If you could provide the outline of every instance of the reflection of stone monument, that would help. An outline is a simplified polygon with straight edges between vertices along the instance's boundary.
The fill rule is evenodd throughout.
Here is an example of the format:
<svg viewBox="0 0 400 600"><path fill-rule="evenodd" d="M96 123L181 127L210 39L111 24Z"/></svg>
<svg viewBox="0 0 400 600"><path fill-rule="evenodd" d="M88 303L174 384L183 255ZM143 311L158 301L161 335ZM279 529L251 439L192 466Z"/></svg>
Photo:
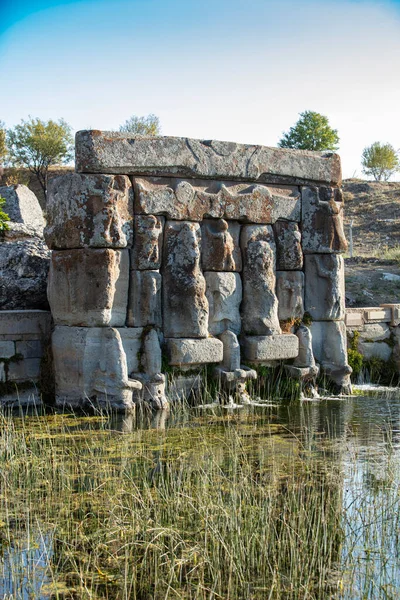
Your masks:
<svg viewBox="0 0 400 600"><path fill-rule="evenodd" d="M57 402L77 406L89 401L123 410L135 402L145 401L157 408L166 407L169 387L174 397L179 396L179 388L193 391L203 366L211 364L227 395L247 403L246 381L256 377L256 365L271 365L294 359L292 375L314 380L318 369L313 356L340 389L348 389L349 368L347 364L343 331L343 260L338 254L345 249L342 222L342 198L340 192L340 162L336 155L175 138L133 137L128 134L83 131L76 134L76 172L53 180L49 184L47 240L53 252L49 282L49 298L55 325L53 337ZM312 338L309 330L299 324L306 310L312 318ZM326 341L334 340L334 348L328 351Z"/></svg>

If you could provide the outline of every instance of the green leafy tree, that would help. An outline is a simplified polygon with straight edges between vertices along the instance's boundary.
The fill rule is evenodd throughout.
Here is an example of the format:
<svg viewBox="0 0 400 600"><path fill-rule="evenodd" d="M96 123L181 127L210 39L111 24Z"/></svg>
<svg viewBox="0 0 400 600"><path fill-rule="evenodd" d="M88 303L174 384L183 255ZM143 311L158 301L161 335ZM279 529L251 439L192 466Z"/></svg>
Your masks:
<svg viewBox="0 0 400 600"><path fill-rule="evenodd" d="M161 134L161 127L159 118L153 114L148 114L150 115L137 117L139 116L134 115L125 121L125 123L120 126L119 131L125 133L130 133L136 135L145 135L156 136Z"/></svg>
<svg viewBox="0 0 400 600"><path fill-rule="evenodd" d="M7 155L6 136L6 132L5 125L1 120L0 123L0 166L3 165L6 159Z"/></svg>
<svg viewBox="0 0 400 600"><path fill-rule="evenodd" d="M380 142L376 142L363 150L361 162L364 173L369 176L373 176L376 181L387 181L395 172L400 170L400 163L398 154L390 143L382 144Z"/></svg>
<svg viewBox="0 0 400 600"><path fill-rule="evenodd" d="M6 200L0 196L0 235L4 233L5 231L9 230L9 226L8 223L10 219L7 213L2 210L2 208L6 202Z"/></svg>
<svg viewBox="0 0 400 600"><path fill-rule="evenodd" d="M338 149L339 139L337 130L332 128L329 124L328 118L314 111L305 111L300 113L300 117L294 126L290 128L288 132L284 133L282 138L277 145L282 148L291 148L305 150L321 151L326 150L336 151Z"/></svg>
<svg viewBox="0 0 400 600"><path fill-rule="evenodd" d="M50 166L68 163L73 158L73 139L71 128L64 120L54 121L43 121L38 118L29 117L27 121L22 120L20 124L7 131L7 143L9 155L9 161L15 168L25 167L35 174L46 197L48 172Z"/></svg>

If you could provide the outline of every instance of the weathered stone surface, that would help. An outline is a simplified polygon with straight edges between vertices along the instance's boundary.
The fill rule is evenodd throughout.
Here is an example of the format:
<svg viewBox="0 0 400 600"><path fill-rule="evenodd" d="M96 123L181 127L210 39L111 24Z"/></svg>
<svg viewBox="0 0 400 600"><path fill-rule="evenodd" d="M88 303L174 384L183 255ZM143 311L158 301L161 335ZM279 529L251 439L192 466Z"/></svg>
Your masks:
<svg viewBox="0 0 400 600"><path fill-rule="evenodd" d="M140 362L141 372L134 375L134 378L138 380L142 383L142 390L136 393L136 400L148 403L153 408L157 410L163 410L168 408L168 402L165 391L165 375L161 374L162 358L161 348L156 331L152 328L144 337L140 352L141 356Z"/></svg>
<svg viewBox="0 0 400 600"><path fill-rule="evenodd" d="M0 310L33 309L48 309L48 304L46 291L50 257L50 252L41 238L32 237L14 242L6 242L0 243Z"/></svg>
<svg viewBox="0 0 400 600"><path fill-rule="evenodd" d="M304 274L300 271L276 271L276 293L278 300L278 312L279 320L283 321L291 319L295 319L302 318L304 313Z"/></svg>
<svg viewBox="0 0 400 600"><path fill-rule="evenodd" d="M299 350L298 354L293 363L294 366L299 367L311 367L316 368L315 376L319 370L316 366L312 345L312 334L310 328L302 324L297 328L295 335L298 337L299 343Z"/></svg>
<svg viewBox="0 0 400 600"><path fill-rule="evenodd" d="M52 341L56 386L56 404L61 405L82 406L93 403L103 406L109 406L116 410L128 411L133 409L133 392L142 387L140 382L128 378L127 361L120 334L122 330L106 327L97 328L69 327L57 326L53 332Z"/></svg>
<svg viewBox="0 0 400 600"><path fill-rule="evenodd" d="M36 358L41 358L43 355L43 344L41 340L33 340L29 341L17 341L15 345L16 347L16 353L20 355L25 359ZM1 347L1 341L0 344Z"/></svg>
<svg viewBox="0 0 400 600"><path fill-rule="evenodd" d="M41 358L30 358L28 359L23 359L19 361L15 362L10 362L8 366L7 379L8 382L37 382L40 377Z"/></svg>
<svg viewBox="0 0 400 600"><path fill-rule="evenodd" d="M94 130L76 132L76 168L78 172L140 174L146 175L159 174L175 177L199 177L221 179L229 177L238 180L274 181L278 180L296 182L312 181L341 184L341 169L339 156L330 152L311 152L251 145L238 144L230 142L201 140L173 137L156 137L136 136L129 134Z"/></svg>
<svg viewBox="0 0 400 600"><path fill-rule="evenodd" d="M247 184L240 184L233 182L221 182L201 180L188 180L161 178L134 178L133 183L135 191L135 213L166 215L169 219L199 221L209 217L247 222L264 223L273 223L279 219L286 219L292 221L300 221L301 215L301 206L300 193L297 187L289 187L265 186L253 183Z"/></svg>
<svg viewBox="0 0 400 600"><path fill-rule="evenodd" d="M384 309L389 309L391 312L391 326L396 327L400 324L400 304L395 304L391 303L393 304L383 304L380 306Z"/></svg>
<svg viewBox="0 0 400 600"><path fill-rule="evenodd" d="M47 224L44 232L46 241L50 248L59 249L67 249L91 247L96 248L124 248L132 245L133 235L133 191L129 178L122 175L84 175L76 173L69 173L48 181L49 185L46 209L47 217Z"/></svg>
<svg viewBox="0 0 400 600"><path fill-rule="evenodd" d="M277 269L282 271L293 270L301 270L303 266L303 256L301 244L301 235L299 227L296 223L288 221L277 221L273 227L275 235L277 248Z"/></svg>
<svg viewBox="0 0 400 600"><path fill-rule="evenodd" d="M351 393L351 384L350 377L352 370L348 363L347 354L347 347L346 328L343 321L314 321L311 325L313 354L326 374L336 385L338 393Z"/></svg>
<svg viewBox="0 0 400 600"><path fill-rule="evenodd" d="M129 327L125 328L118 328L126 358L128 373L129 376L140 371L142 367L141 358L143 354L144 331L143 328L138 328Z"/></svg>
<svg viewBox="0 0 400 600"><path fill-rule="evenodd" d="M50 334L51 328L51 315L49 311L35 310L2 310L0 313L0 336L4 339L20 340L33 339L45 339ZM4 338L8 335L11 335L11 338Z"/></svg>
<svg viewBox="0 0 400 600"><path fill-rule="evenodd" d="M53 251L48 283L48 296L54 320L57 325L84 326L124 326L127 318L128 291L129 285L129 250L93 249L72 249L74 250Z"/></svg>
<svg viewBox="0 0 400 600"><path fill-rule="evenodd" d="M169 356L169 362L171 366L192 365L200 365L210 363L220 363L223 359L223 344L219 339L211 338L205 339L166 339Z"/></svg>
<svg viewBox="0 0 400 600"><path fill-rule="evenodd" d="M241 319L239 310L242 299L242 285L239 273L219 272L212 271L204 273L206 284L206 295L209 306L209 312L208 331L213 335L218 335L222 333L227 329L239 334L241 327Z"/></svg>
<svg viewBox="0 0 400 600"><path fill-rule="evenodd" d="M186 337L201 338L208 336L208 302L205 294L206 284L200 269L200 253L201 233L199 224L190 222L168 221L165 226L164 247L163 296L163 313L164 333L165 337Z"/></svg>
<svg viewBox="0 0 400 600"><path fill-rule="evenodd" d="M141 270L157 270L161 267L162 247L162 237L165 218L152 215L136 215L134 223L134 245L131 254L131 268Z"/></svg>
<svg viewBox="0 0 400 600"><path fill-rule="evenodd" d="M190 400L194 397L195 398L201 393L202 379L200 374L193 375L175 375L168 381L167 392L169 401L173 402L178 401L185 401Z"/></svg>
<svg viewBox="0 0 400 600"><path fill-rule="evenodd" d="M383 308L374 307L370 308L364 308L364 323L385 322L390 322L392 317L391 310L390 308Z"/></svg>
<svg viewBox="0 0 400 600"><path fill-rule="evenodd" d="M12 340L7 341L3 340L0 340L0 360L3 359L7 359L15 355L16 353L15 344Z"/></svg>
<svg viewBox="0 0 400 600"><path fill-rule="evenodd" d="M387 343L383 342L370 342L358 341L358 350L366 359L377 358L382 360L386 362L389 361L392 355L392 348Z"/></svg>
<svg viewBox="0 0 400 600"><path fill-rule="evenodd" d="M240 230L240 224L233 221L227 221L222 218L217 220L204 220L202 223L202 254L201 258L203 271L235 271L240 272L242 269L242 260L239 242Z"/></svg>
<svg viewBox="0 0 400 600"><path fill-rule="evenodd" d="M231 372L235 371L241 367L241 351L238 339L235 333L231 331L227 330L222 333L219 338L223 344L223 359L222 364L220 368L226 371Z"/></svg>
<svg viewBox="0 0 400 600"><path fill-rule="evenodd" d="M336 188L324 187L304 187L302 190L302 244L304 253L325 253L346 252L347 246L343 226L343 199L341 190Z"/></svg>
<svg viewBox="0 0 400 600"><path fill-rule="evenodd" d="M343 258L339 255L333 254L312 254L305 256L305 309L311 316L315 320L344 320L345 312L344 266Z"/></svg>
<svg viewBox="0 0 400 600"><path fill-rule="evenodd" d="M358 312L350 312L349 309L346 309L345 322L346 326L351 327L356 327L363 326L364 322L363 315L363 309L362 309Z"/></svg>
<svg viewBox="0 0 400 600"><path fill-rule="evenodd" d="M130 282L128 312L128 318L127 322L129 327L144 327L150 325L161 327L162 323L161 289L162 277L158 271L130 271Z"/></svg>
<svg viewBox="0 0 400 600"><path fill-rule="evenodd" d="M299 347L299 342L297 336L290 334L283 335L255 336L247 336L243 338L243 347L245 359L253 363L261 363L276 360L294 358L298 355Z"/></svg>
<svg viewBox="0 0 400 600"><path fill-rule="evenodd" d="M248 335L266 335L277 334L281 333L278 317L278 302L275 292L275 277L276 249L272 227L265 225L247 225L242 228L241 245L243 256L243 300L241 309L243 330Z"/></svg>
<svg viewBox="0 0 400 600"><path fill-rule="evenodd" d="M30 236L43 238L43 231L45 223L41 207L37 198L33 192L27 187L19 184L14 186L0 186L0 196L6 200L3 210L7 213L10 218L10 231L6 235L6 239Z"/></svg>
<svg viewBox="0 0 400 600"><path fill-rule="evenodd" d="M391 334L390 328L388 323L372 323L368 324L365 324L362 328L358 330L358 336L360 340L367 342L371 341L375 342L384 340L390 338Z"/></svg>

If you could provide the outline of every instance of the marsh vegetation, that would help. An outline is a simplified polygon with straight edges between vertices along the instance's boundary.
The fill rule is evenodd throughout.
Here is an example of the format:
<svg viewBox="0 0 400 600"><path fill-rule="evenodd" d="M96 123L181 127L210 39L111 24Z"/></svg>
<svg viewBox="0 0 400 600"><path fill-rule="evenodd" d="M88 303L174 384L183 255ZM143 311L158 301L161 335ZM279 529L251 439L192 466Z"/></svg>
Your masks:
<svg viewBox="0 0 400 600"><path fill-rule="evenodd" d="M75 416L68 414L5 414L1 415L0 597L10 599L219 599L317 599L396 598L399 581L399 433L400 399L397 393L391 396L363 397L318 403L212 410L177 408L156 423L149 414L121 420L110 416Z"/></svg>

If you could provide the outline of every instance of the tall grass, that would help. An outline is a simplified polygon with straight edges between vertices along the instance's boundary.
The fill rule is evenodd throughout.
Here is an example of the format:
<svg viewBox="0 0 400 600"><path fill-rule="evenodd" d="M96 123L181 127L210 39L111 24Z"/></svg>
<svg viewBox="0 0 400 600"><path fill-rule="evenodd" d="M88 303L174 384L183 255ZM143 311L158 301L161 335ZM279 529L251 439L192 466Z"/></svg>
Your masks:
<svg viewBox="0 0 400 600"><path fill-rule="evenodd" d="M341 447L326 441L317 447L308 436L296 435L254 413L228 414L192 415L183 428L179 415L171 415L176 424L165 431L139 428L123 435L104 417L82 418L65 414L48 417L2 417L0 451L2 487L0 509L3 584L0 594L14 598L127 599L291 599L350 598L358 575L349 539L361 543L351 528L355 517L348 518L354 503L344 511L344 480ZM383 501L379 494L371 497L372 511L379 521L377 509ZM398 509L398 499L393 495L391 509Z"/></svg>

